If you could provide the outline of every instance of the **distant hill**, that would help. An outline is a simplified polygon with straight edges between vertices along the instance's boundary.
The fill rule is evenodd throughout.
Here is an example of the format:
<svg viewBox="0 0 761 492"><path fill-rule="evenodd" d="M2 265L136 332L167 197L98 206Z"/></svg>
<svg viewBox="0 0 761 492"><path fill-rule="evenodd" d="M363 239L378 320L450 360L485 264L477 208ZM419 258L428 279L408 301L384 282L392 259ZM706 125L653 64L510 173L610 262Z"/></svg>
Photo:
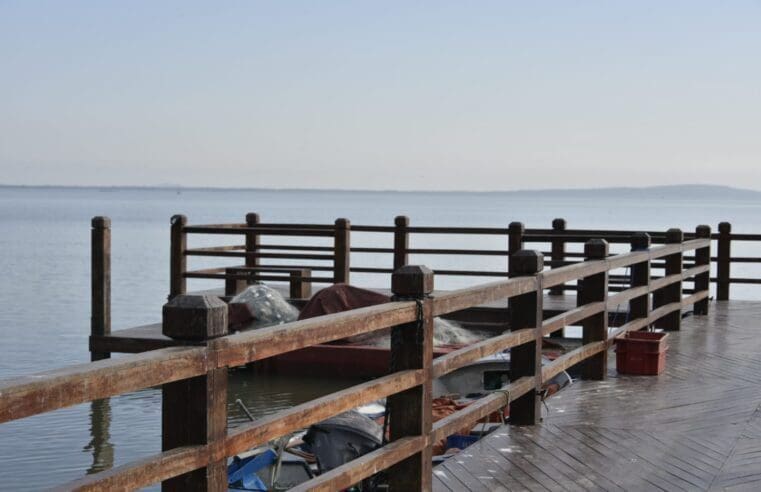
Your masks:
<svg viewBox="0 0 761 492"><path fill-rule="evenodd" d="M602 195L625 198L672 199L682 199L686 200L699 199L736 199L740 200L755 199L761 199L761 191L724 186L712 185L667 185L663 186L641 187L620 187L576 189L519 190L511 193L522 194L534 194L539 193L553 196L580 197L593 193L598 196Z"/></svg>

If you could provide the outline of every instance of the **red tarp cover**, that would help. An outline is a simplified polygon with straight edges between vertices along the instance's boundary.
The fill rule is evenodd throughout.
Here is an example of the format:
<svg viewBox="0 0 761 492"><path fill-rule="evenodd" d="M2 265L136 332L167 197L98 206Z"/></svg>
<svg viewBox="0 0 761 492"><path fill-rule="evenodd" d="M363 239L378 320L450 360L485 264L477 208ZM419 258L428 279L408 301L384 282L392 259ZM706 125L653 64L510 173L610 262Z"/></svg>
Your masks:
<svg viewBox="0 0 761 492"><path fill-rule="evenodd" d="M340 283L324 289L315 294L302 309L299 315L299 320L323 315L336 313L358 308L366 307L374 305L386 303L390 301L390 297L373 291L355 287L350 285Z"/></svg>

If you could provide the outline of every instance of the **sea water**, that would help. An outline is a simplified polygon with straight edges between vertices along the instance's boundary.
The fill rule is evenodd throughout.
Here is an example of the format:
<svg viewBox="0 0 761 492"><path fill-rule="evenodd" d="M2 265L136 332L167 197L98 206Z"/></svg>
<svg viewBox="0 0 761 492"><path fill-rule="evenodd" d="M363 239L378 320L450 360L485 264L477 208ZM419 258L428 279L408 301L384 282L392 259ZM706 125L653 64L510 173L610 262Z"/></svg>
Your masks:
<svg viewBox="0 0 761 492"><path fill-rule="evenodd" d="M169 289L169 218L176 213L187 214L190 224L242 222L247 212L258 212L264 222L332 223L338 217L349 218L353 224L392 225L395 215L409 215L412 225L506 227L511 221L521 221L531 228L549 228L553 218L565 217L569 228L608 228L656 231L678 226L689 232L703 222L716 228L719 221L731 221L735 232L761 232L761 195L723 190L581 191L529 193L460 193L325 191L79 188L0 188L0 380L88 361L90 238L90 219L97 214L112 218L113 324L114 330L158 321ZM160 451L160 390L149 389L0 425L0 474L3 490L38 490ZM355 383L355 380L274 377L264 379L244 371L231 375L230 402L240 397L258 417ZM411 247L505 249L505 237L413 235ZM505 257L466 258L414 255L411 262L442 268L505 271ZM354 246L391 246L389 234L353 234ZM436 288L457 288L489 280L470 277L436 277ZM390 256L353 254L353 265L389 267ZM364 286L389 287L389 275L356 274L351 281ZM733 255L761 256L758 243L733 244ZM761 277L758 265L734 264L733 276ZM750 287L732 285L732 298L759 298L761 291ZM191 238L191 245L235 243L233 237ZM244 415L230 403L231 427L246 421ZM193 259L191 267L226 264L218 259ZM211 281L190 281L190 290L221 286ZM319 244L319 238L306 238L309 244ZM568 248L579 251L580 244Z"/></svg>

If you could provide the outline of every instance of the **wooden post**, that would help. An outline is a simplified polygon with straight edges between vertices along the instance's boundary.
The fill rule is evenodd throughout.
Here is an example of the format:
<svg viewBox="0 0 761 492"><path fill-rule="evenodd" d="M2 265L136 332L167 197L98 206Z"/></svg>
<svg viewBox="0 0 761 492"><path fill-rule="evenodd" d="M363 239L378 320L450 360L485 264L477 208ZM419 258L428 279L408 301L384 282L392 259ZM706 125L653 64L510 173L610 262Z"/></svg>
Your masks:
<svg viewBox="0 0 761 492"><path fill-rule="evenodd" d="M513 267L513 264L511 259L513 255L522 250L523 244L523 237L525 233L525 225L521 222L511 222L508 227L508 276L512 278L516 274L512 271ZM512 306L515 298L510 298L508 301L508 312L513 309Z"/></svg>
<svg viewBox="0 0 761 492"><path fill-rule="evenodd" d="M646 261L632 265L630 275L632 288L644 286L648 286L650 282L651 270L650 260L648 258ZM650 313L650 295L647 294L631 299L629 303L629 316L627 321L631 321L637 319L647 318ZM631 251L649 251L651 244L651 238L649 234L645 233L635 233L631 239Z"/></svg>
<svg viewBox="0 0 761 492"><path fill-rule="evenodd" d="M510 423L514 425L533 425L539 423L541 416L541 402L538 391L541 386L541 360L543 292L538 278L536 291L524 294L511 298L510 319L510 327L512 331L528 328L535 328L536 335L534 341L513 347L510 352L510 380L514 381L527 376L535 378L535 389L514 400L510 404ZM543 270L544 259L541 252L530 250L522 250L514 253L510 258L510 272L514 277L527 276L535 276Z"/></svg>
<svg viewBox="0 0 761 492"><path fill-rule="evenodd" d="M717 256L717 295L716 300L723 301L729 300L730 292L730 285L731 231L731 224L728 222L723 222L719 224L719 232Z"/></svg>
<svg viewBox="0 0 761 492"><path fill-rule="evenodd" d="M246 251L245 264L246 267L258 267L260 264L260 259L257 255L259 252L259 241L260 235L256 232L246 232L245 237L245 253ZM256 213L248 213L246 216L246 224L248 228L256 227L260 222L260 216Z"/></svg>
<svg viewBox="0 0 761 492"><path fill-rule="evenodd" d="M187 217L183 215L174 215L171 220L170 259L170 292L168 299L170 300L177 296L186 293L186 279L184 275L187 268L187 263L185 253L187 246L187 235L184 231L187 221Z"/></svg>
<svg viewBox="0 0 761 492"><path fill-rule="evenodd" d="M225 270L225 296L235 296L243 291L249 283L247 278L250 277L250 273L244 276L242 272L236 268L232 267Z"/></svg>
<svg viewBox="0 0 761 492"><path fill-rule="evenodd" d="M426 373L425 383L388 397L388 405L390 440L394 441L407 436L429 436L432 429L432 370L433 348L433 326L432 303L429 296L433 289L434 276L432 271L424 266L407 265L397 270L392 275L392 284L393 300L397 301L414 299L421 304L420 318L417 322L393 327L391 337L391 372L414 369L421 369ZM432 484L432 444L429 439L427 446L420 452L388 468L389 484L389 491L430 491Z"/></svg>
<svg viewBox="0 0 761 492"><path fill-rule="evenodd" d="M523 237L525 233L525 227L523 223L519 222L513 222L509 224L508 231L508 254L510 258L512 256L523 248ZM512 276L510 269L511 262L508 257L508 274Z"/></svg>
<svg viewBox="0 0 761 492"><path fill-rule="evenodd" d="M695 290L697 292L705 291L709 293L710 285L710 271L695 276L694 284ZM711 250L710 245L704 248L700 248L695 251L695 266L710 265ZM707 315L709 310L709 299L707 297L694 304L694 315ZM696 228L696 238L701 239L711 239L711 228L707 225L701 225Z"/></svg>
<svg viewBox="0 0 761 492"><path fill-rule="evenodd" d="M350 221L344 218L340 218L335 220L334 253L334 284L341 283L350 283Z"/></svg>
<svg viewBox="0 0 761 492"><path fill-rule="evenodd" d="M566 229L566 221L562 218L557 218L552 221L553 237L551 244L551 259L554 264L550 268L557 268L561 266L560 264L556 263L565 260L565 239L562 234ZM564 295L564 283L549 289L549 295ZM562 331L559 331L552 334L555 335L562 336Z"/></svg>
<svg viewBox="0 0 761 492"><path fill-rule="evenodd" d="M662 289L663 303L664 305L676 302L680 302L682 298L682 280L667 286ZM665 257L665 276L673 275L682 273L683 265L683 254L680 252ZM661 322L656 325L668 331L673 331L680 330L681 324L681 308L661 318ZM678 244L684 242L684 237L683 233L680 229L672 228L667 231L666 236L666 244Z"/></svg>
<svg viewBox="0 0 761 492"><path fill-rule="evenodd" d="M311 277L312 270L308 268L303 268L290 272L290 299L308 299L311 297L312 285L310 281L304 279Z"/></svg>
<svg viewBox="0 0 761 492"><path fill-rule="evenodd" d="M162 451L168 451L182 446L197 445L208 445L213 449L220 449L227 433L227 368L210 369L205 375L162 385ZM216 296L180 295L168 302L163 309L163 334L177 340L192 342L206 342L209 351L214 352L214 338L227 335L227 305ZM227 491L227 461L225 456L216 454L217 460L207 466L164 481L162 485L162 491Z"/></svg>
<svg viewBox="0 0 761 492"><path fill-rule="evenodd" d="M579 297L581 305L596 302L606 302L608 295L608 271L583 278ZM608 309L587 318L582 323L582 343L585 344L606 340L608 333ZM607 374L607 349L585 360L582 367L582 377L586 379L601 380L605 379ZM603 239L591 239L584 245L585 261L593 261L605 259L609 254L609 243Z"/></svg>
<svg viewBox="0 0 761 492"><path fill-rule="evenodd" d="M410 222L409 217L405 216L397 216L395 219L394 242L393 264L394 271L408 264L409 260L408 254L409 244L409 235L407 229Z"/></svg>
<svg viewBox="0 0 761 492"><path fill-rule="evenodd" d="M91 242L91 337L110 335L111 331L111 222L109 218L104 216L97 216L92 219ZM96 352L91 349L91 360L95 361L110 358L110 352Z"/></svg>

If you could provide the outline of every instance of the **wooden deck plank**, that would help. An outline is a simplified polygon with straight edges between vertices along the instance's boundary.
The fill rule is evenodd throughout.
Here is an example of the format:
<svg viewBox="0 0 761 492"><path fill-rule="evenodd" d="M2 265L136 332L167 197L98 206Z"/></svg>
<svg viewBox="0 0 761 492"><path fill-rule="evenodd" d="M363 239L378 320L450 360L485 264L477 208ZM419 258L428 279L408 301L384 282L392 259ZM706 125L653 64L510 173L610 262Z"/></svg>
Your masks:
<svg viewBox="0 0 761 492"><path fill-rule="evenodd" d="M684 318L681 331L670 333L666 372L656 377L619 376L615 371L615 355L611 354L608 380L602 381L579 381L547 401L548 409L542 424L532 427L503 427L484 439L488 447L472 446L450 473L465 472L480 459L488 461L488 468L511 478L520 476L521 481L560 487L564 490L761 490L761 360L758 356L761 351L761 302L727 301L712 304L709 316ZM494 476L496 480L512 490L505 478ZM434 478L434 490L447 490Z"/></svg>

